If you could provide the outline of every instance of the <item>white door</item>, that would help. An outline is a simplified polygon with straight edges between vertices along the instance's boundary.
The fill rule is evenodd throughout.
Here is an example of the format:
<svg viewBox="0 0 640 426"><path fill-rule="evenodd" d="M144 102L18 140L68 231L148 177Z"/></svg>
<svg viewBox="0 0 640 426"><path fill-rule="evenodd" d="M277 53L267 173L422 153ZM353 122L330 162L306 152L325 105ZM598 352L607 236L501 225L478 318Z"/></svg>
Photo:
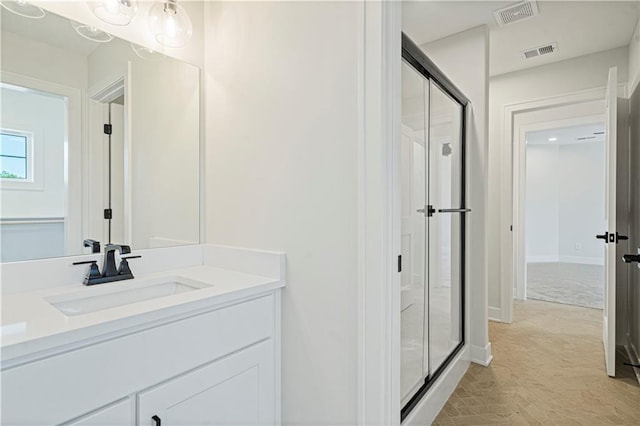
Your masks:
<svg viewBox="0 0 640 426"><path fill-rule="evenodd" d="M273 339L258 344L171 380L139 395L138 424L142 426L213 425L271 425L276 423L276 402L274 394L275 378L273 351Z"/></svg>
<svg viewBox="0 0 640 426"><path fill-rule="evenodd" d="M606 368L609 376L615 376L615 346L616 338L615 334L616 326L616 245L617 241L616 226L616 172L617 138L617 68L613 67L609 71L605 103L605 129L606 137L605 141L606 161L605 186L605 221L606 225L605 242L605 295L603 317L603 338Z"/></svg>

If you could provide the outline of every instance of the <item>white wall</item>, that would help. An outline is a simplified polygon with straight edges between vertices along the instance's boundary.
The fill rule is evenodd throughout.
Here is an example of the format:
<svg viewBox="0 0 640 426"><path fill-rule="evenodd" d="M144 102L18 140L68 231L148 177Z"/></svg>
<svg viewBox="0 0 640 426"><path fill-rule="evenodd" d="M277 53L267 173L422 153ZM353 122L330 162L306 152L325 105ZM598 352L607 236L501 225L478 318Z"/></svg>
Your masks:
<svg viewBox="0 0 640 426"><path fill-rule="evenodd" d="M212 243L281 251L287 254L287 283L282 302L282 424L357 424L358 284L358 184L357 180L358 100L358 54L362 40L359 31L359 4L347 2L276 2L230 3L207 3L206 78L206 241Z"/></svg>
<svg viewBox="0 0 640 426"><path fill-rule="evenodd" d="M558 177L559 187L559 261L564 262L603 264L604 260L604 250L602 242L593 237L605 230L604 207L605 203L604 188L605 166L604 141L573 144L560 145L559 152L559 173Z"/></svg>
<svg viewBox="0 0 640 426"><path fill-rule="evenodd" d="M604 256L602 243L593 236L605 229L604 214L604 145L602 141L571 144L527 145L526 184L526 262L563 262L597 264L603 264Z"/></svg>
<svg viewBox="0 0 640 426"><path fill-rule="evenodd" d="M512 222L511 217L501 217L504 208L511 203L510 190L510 183L502 180L503 167L509 167L502 162L506 151L510 153L510 139L503 140L503 109L505 105L557 96L569 93L604 87L607 79L608 68L618 66L620 82L627 82L628 70L628 49L623 47L615 49L539 67L493 77L490 81L489 146L489 235L496 236L489 240L489 307L499 311L501 307L500 295L501 283L501 264L500 260L502 231L508 229Z"/></svg>
<svg viewBox="0 0 640 426"><path fill-rule="evenodd" d="M559 189L559 178L560 170L559 144L543 145L528 144L526 148L526 220L525 225L526 231L525 248L526 262L557 262L559 257L560 235L559 220L560 216Z"/></svg>
<svg viewBox="0 0 640 426"><path fill-rule="evenodd" d="M3 59L0 63L2 70L45 81L70 87L82 89L86 88L87 74L87 60L84 56L43 43L34 41L13 33L2 31L0 39L0 45Z"/></svg>

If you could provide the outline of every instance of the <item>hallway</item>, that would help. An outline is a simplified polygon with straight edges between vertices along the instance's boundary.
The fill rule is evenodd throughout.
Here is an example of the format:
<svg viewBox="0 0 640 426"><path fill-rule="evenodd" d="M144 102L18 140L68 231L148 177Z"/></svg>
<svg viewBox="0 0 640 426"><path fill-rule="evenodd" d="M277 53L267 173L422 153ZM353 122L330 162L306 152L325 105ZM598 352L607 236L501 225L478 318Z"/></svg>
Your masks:
<svg viewBox="0 0 640 426"><path fill-rule="evenodd" d="M524 424L565 425L640 425L640 386L630 377L611 379L605 374L603 347L601 340L601 319L602 311L553 303L531 300L526 302L516 302L514 309L514 321L512 325L490 322L490 339L493 345L494 360L488 369L473 363L434 423L438 425ZM631 367L625 367L623 374L630 374Z"/></svg>

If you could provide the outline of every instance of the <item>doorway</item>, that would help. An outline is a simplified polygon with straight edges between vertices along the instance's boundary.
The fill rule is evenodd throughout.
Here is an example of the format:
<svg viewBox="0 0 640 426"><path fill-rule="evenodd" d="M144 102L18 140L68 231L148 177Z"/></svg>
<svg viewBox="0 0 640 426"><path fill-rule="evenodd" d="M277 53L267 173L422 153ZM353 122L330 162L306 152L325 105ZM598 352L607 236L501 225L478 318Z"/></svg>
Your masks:
<svg viewBox="0 0 640 426"><path fill-rule="evenodd" d="M525 207L525 279L518 282L524 285L516 290L516 298L524 300L528 298L545 301L599 309L603 309L604 291L604 247L595 237L605 226L604 208L605 204L604 184L605 180L604 148L605 144L604 122L598 116L575 119L575 125L559 127L549 122L523 128L525 151L525 181L524 185Z"/></svg>
<svg viewBox="0 0 640 426"><path fill-rule="evenodd" d="M402 418L406 416L425 394L430 386L464 345L464 261L465 215L470 211L465 205L465 146L464 129L466 98L457 95L457 91L411 41L403 36L402 93L402 134L400 155L401 185L401 289L401 386Z"/></svg>

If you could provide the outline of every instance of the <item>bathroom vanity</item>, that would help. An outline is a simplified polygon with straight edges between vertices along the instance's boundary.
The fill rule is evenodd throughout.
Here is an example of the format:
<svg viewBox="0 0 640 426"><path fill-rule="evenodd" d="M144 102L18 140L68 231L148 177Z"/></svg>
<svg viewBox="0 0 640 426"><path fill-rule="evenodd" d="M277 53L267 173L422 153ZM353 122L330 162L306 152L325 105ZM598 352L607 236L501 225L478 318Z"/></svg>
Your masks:
<svg viewBox="0 0 640 426"><path fill-rule="evenodd" d="M283 254L206 245L141 250L140 263L131 266L136 279L84 287L80 276L87 271L70 265L73 261L95 259L96 255L3 264L2 337L2 424L131 425L223 424L262 425L279 423L280 355L280 290L285 283Z"/></svg>

